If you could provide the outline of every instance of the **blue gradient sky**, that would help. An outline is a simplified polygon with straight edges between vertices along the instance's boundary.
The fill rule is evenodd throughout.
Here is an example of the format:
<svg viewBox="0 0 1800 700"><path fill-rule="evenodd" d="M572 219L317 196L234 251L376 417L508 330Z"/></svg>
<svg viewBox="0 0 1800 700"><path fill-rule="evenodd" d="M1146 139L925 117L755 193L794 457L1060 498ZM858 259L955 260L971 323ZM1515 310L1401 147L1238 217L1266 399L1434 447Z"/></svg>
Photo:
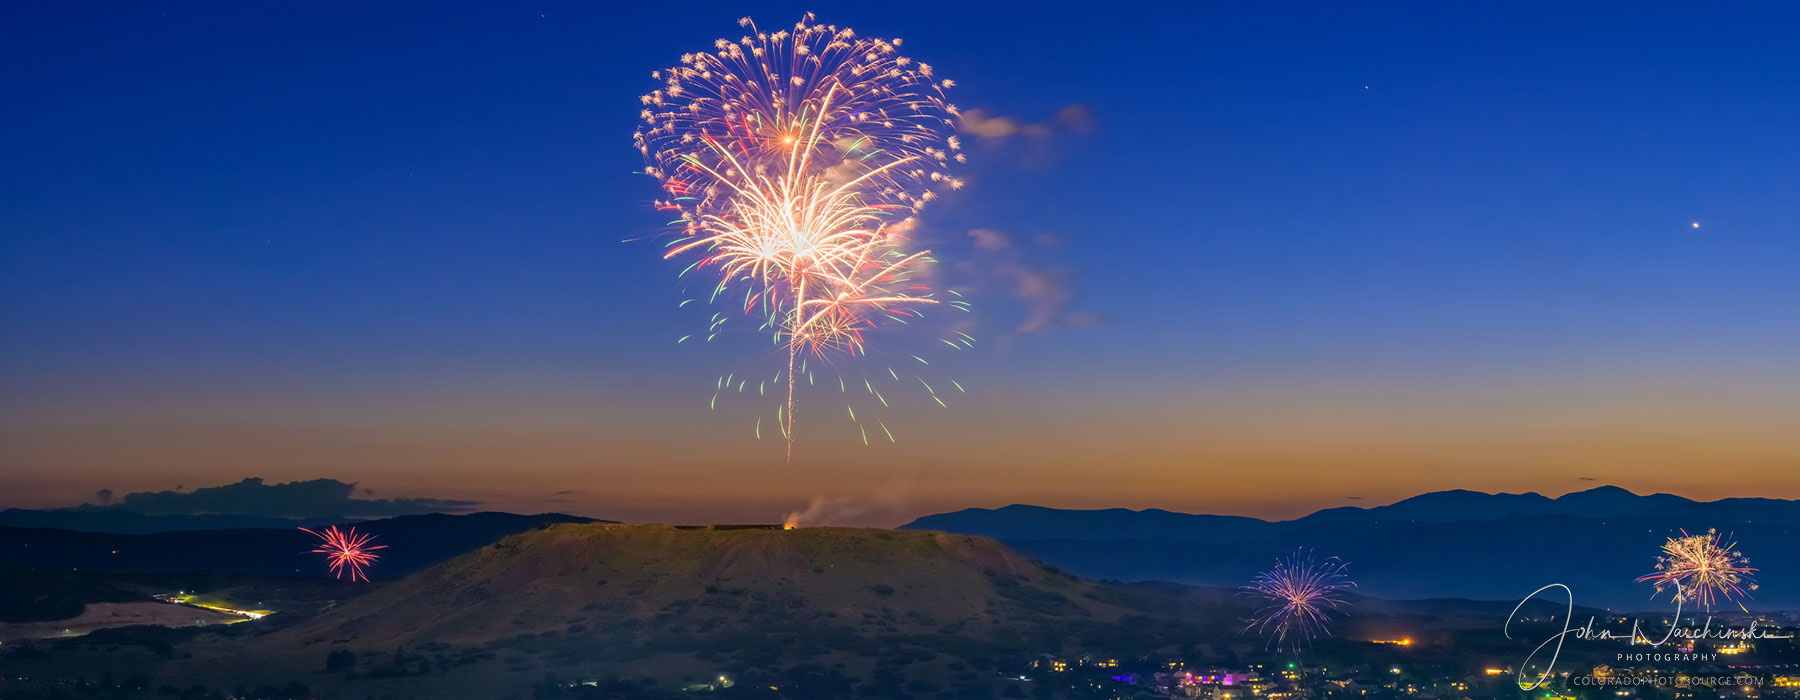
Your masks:
<svg viewBox="0 0 1800 700"><path fill-rule="evenodd" d="M0 116L0 506L70 504L91 491L330 476L404 494L483 498L499 506L657 519L759 518L825 495L866 503L844 519L886 522L931 509L1024 502L1286 514L1449 487L1567 492L1596 480L1699 497L1800 494L1800 322L1800 93L1792 5L1375 3L1059 6L762 3L300 6L232 3L8 6L0 23ZM861 448L852 428L820 426L784 464L778 442L752 440L749 415L704 410L716 374L760 361L735 344L674 345L702 328L653 243L623 243L660 225L630 137L650 72L737 30L739 15L781 26L807 10L870 35L893 36L958 83L953 99L997 125L1039 125L1008 137L970 136L969 187L928 212L921 235L976 304L980 349L940 363L973 392L950 410L897 410L898 445ZM1001 268L1062 280L1049 294L1021 295ZM1003 231L1008 250L977 250L969 230ZM1020 331L1039 312L1056 328Z"/></svg>

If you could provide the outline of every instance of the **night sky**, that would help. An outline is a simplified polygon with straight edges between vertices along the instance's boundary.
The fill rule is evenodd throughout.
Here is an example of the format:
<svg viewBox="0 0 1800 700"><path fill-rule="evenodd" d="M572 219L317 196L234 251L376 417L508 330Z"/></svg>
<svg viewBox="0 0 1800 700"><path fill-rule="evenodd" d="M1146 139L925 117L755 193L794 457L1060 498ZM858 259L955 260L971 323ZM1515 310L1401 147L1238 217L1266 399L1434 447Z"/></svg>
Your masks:
<svg viewBox="0 0 1800 700"><path fill-rule="evenodd" d="M1736 495L1800 497L1800 88L1799 8L1784 3L1172 3L1168 5L685 3L520 4L10 3L0 22L0 507L73 505L97 489L131 490L332 476L386 494L478 499L498 508L679 521L768 520L828 495L840 521L892 524L927 511L1022 502L1071 507L1150 507L1284 517L1446 488L1562 493L1602 483L1708 499ZM653 240L665 220L630 138L651 72L738 30L740 15L779 27L809 9L867 35L904 38L904 49L960 83L950 94L968 113L969 186L928 209L918 236L975 304L976 350L933 357L933 368L969 388L945 409L916 399L889 414L899 443L862 446L853 426L833 417L807 425L789 464L778 439L754 439L750 413L706 408L718 375L769 361L736 342L674 343L705 328Z"/></svg>

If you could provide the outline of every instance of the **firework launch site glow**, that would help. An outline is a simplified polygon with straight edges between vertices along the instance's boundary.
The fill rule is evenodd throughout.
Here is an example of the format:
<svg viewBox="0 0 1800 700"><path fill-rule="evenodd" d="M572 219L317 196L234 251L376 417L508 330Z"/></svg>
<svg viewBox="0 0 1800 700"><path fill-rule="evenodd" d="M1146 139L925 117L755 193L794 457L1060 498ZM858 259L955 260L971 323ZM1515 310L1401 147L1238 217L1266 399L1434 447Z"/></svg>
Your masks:
<svg viewBox="0 0 1800 700"><path fill-rule="evenodd" d="M1345 606L1343 591L1356 585L1346 574L1348 563L1333 557L1318 561L1311 552L1299 550L1287 557L1278 559L1273 569L1258 574L1242 591L1265 602L1244 630L1267 636L1269 645L1277 649L1307 646L1317 637L1329 634L1333 614Z"/></svg>
<svg viewBox="0 0 1800 700"><path fill-rule="evenodd" d="M343 531L336 526L331 526L321 531L315 531L305 528L298 528L321 539L320 547L311 551L315 553L325 554L331 571L336 578L368 582L365 569L380 558L372 550L385 549L387 545L370 545L373 536L365 533L359 534L353 526Z"/></svg>
<svg viewBox="0 0 1800 700"><path fill-rule="evenodd" d="M1653 582L1655 595L1669 589L1675 602L1693 602L1706 612L1711 612L1721 600L1735 603L1744 611L1740 598L1745 598L1758 587L1752 579L1757 569L1750 567L1747 557L1736 549L1736 542L1728 542L1714 528L1703 534L1690 535L1683 529L1680 537L1670 537L1663 546L1654 572L1638 578L1638 582Z"/></svg>
<svg viewBox="0 0 1800 700"><path fill-rule="evenodd" d="M717 381L711 407L727 393L773 398L774 420L792 456L798 385L836 387L866 445L872 427L892 441L893 434L871 406L889 407L883 388L919 385L941 406L944 402L920 371L930 363L918 354L881 353L901 360L854 376L851 361L870 362L872 334L913 323L934 306L968 310L957 294L931 285L929 251L916 249L908 235L918 224L917 213L941 191L963 186L948 170L965 160L955 134L957 110L942 94L954 82L937 78L931 66L899 54L900 41L861 37L848 27L819 24L809 14L790 28L769 32L744 17L740 40L718 39L710 51L684 54L678 65L651 73L663 85L645 96L635 143L665 194L654 205L674 215L664 257L688 261L681 275L697 277L700 294L680 305L703 300L716 308L703 335L708 342L725 333L730 320L744 316L785 355L785 366L759 377L728 374ZM974 340L965 333L948 332L935 339L950 348L968 348ZM815 376L817 367L830 367L831 377ZM759 414L754 434L764 432Z"/></svg>

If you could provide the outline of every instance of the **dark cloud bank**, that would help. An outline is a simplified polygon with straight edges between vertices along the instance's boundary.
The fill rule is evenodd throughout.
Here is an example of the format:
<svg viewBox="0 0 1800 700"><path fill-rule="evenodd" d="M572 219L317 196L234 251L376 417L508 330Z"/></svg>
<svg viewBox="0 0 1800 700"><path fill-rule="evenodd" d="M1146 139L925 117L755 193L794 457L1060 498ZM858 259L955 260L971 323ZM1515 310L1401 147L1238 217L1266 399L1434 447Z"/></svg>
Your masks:
<svg viewBox="0 0 1800 700"><path fill-rule="evenodd" d="M96 493L98 507L148 515L193 515L224 514L284 518L330 517L377 517L440 512L466 512L480 505L478 501L418 498L377 499L356 497L357 485L328 478L270 484L260 478L247 478L237 483L185 491L135 492L114 501L110 489Z"/></svg>

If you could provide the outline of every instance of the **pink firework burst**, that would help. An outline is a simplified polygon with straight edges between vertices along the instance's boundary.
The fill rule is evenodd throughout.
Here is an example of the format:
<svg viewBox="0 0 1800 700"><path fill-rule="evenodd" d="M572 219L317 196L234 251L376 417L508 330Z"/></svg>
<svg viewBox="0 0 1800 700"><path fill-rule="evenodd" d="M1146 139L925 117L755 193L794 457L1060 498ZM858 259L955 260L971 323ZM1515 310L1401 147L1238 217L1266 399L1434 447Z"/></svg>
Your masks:
<svg viewBox="0 0 1800 700"><path fill-rule="evenodd" d="M1736 549L1736 542L1728 542L1713 528L1704 534L1691 535L1682 529L1682 536L1669 538L1662 548L1655 571L1639 578L1638 582L1653 582L1655 591L1652 597L1668 589L1673 591L1673 599L1678 602L1692 601L1709 613L1720 599L1735 602L1737 597L1749 597L1749 592L1758 588L1752 579L1757 569L1750 567L1747 557Z"/></svg>
<svg viewBox="0 0 1800 700"><path fill-rule="evenodd" d="M1277 560L1275 567L1258 575L1242 589L1246 593L1262 599L1267 603L1243 630L1268 635L1270 644L1279 649L1293 639L1293 646L1304 646L1320 635L1328 635L1333 614L1345 604L1341 592L1356 585L1346 575L1348 564L1332 556L1321 561L1305 550L1297 550L1294 554Z"/></svg>
<svg viewBox="0 0 1800 700"><path fill-rule="evenodd" d="M321 546L312 552L326 555L332 572L338 578L344 578L346 573L351 580L369 581L363 568L371 565L379 558L372 550L386 548L386 545L370 545L373 535L357 533L354 527L343 530L331 525L321 533L305 528L298 528L320 538Z"/></svg>

